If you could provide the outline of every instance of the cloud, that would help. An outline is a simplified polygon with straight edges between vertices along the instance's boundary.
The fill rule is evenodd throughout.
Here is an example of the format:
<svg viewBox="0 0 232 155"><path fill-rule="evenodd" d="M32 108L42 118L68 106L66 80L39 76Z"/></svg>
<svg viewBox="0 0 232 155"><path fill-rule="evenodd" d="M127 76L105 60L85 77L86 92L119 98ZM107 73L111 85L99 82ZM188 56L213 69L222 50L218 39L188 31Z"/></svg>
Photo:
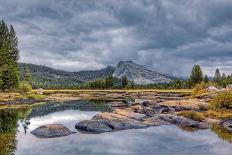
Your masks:
<svg viewBox="0 0 232 155"><path fill-rule="evenodd" d="M232 18L232 4L231 0L211 0L207 1L197 0L104 0L91 0L87 1L75 0L71 0L67 1L63 0L19 0L0 0L1 4L0 9L0 18L4 19L8 23L14 26L18 34L21 52L21 57L20 61L31 63L42 64L61 69L72 71L103 68L108 65L115 65L121 60L132 60L151 69L180 76L185 76L189 74L193 65L199 63L202 67L205 73L212 75L215 69L218 68L229 75L232 71Z"/></svg>

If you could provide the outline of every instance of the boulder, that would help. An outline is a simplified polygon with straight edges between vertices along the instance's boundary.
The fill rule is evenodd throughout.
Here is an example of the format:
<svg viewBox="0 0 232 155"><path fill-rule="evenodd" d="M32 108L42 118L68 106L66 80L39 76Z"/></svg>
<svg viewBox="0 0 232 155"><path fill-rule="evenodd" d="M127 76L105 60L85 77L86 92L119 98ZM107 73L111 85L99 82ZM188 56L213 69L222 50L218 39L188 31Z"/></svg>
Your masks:
<svg viewBox="0 0 232 155"><path fill-rule="evenodd" d="M51 138L65 136L72 134L72 133L68 128L61 124L47 124L49 125L44 125L37 128L30 133L32 134L39 138Z"/></svg>
<svg viewBox="0 0 232 155"><path fill-rule="evenodd" d="M98 114L95 116L90 120L83 121L78 123L75 127L79 130L80 130L86 133L99 133L115 131L131 129L136 129L145 128L149 126L147 125L142 122L135 119L133 119L124 115L122 115L115 113L104 112L99 114Z"/></svg>
<svg viewBox="0 0 232 155"><path fill-rule="evenodd" d="M81 131L84 131L90 133L99 133L108 132L112 131L112 129L108 123L103 121L93 120L84 120L86 121L82 121L75 125L75 128Z"/></svg>
<svg viewBox="0 0 232 155"><path fill-rule="evenodd" d="M231 132L232 132L232 119L226 119L228 120L224 120L220 122L220 125L227 130Z"/></svg>

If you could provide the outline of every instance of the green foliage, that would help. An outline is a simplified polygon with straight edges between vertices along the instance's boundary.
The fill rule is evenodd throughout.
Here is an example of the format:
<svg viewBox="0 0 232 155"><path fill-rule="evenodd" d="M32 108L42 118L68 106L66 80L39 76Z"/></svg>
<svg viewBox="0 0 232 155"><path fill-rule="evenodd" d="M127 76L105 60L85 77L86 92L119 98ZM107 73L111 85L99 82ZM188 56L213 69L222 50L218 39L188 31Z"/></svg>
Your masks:
<svg viewBox="0 0 232 155"><path fill-rule="evenodd" d="M128 87L128 80L126 76L123 76L122 79L122 88L124 88L124 89Z"/></svg>
<svg viewBox="0 0 232 155"><path fill-rule="evenodd" d="M1 71L0 78L1 80L0 84L1 82L0 86L2 90L12 89L17 87L19 82L19 78L18 74L19 75L17 67L16 68L15 64L10 64L8 65L4 65L4 67Z"/></svg>
<svg viewBox="0 0 232 155"><path fill-rule="evenodd" d="M105 84L106 88L112 88L114 85L114 80L112 75L109 75L105 80Z"/></svg>
<svg viewBox="0 0 232 155"><path fill-rule="evenodd" d="M27 81L23 81L19 83L18 92L19 90L20 94L23 94L24 95L29 93L32 89L31 85L26 82Z"/></svg>
<svg viewBox="0 0 232 155"><path fill-rule="evenodd" d="M29 82L31 78L30 70L29 70L27 65L26 64L24 71L24 77L23 77L25 81Z"/></svg>
<svg viewBox="0 0 232 155"><path fill-rule="evenodd" d="M14 26L10 26L10 30L3 20L0 23L0 89L2 90L6 90L16 88L18 85L19 79L18 66L17 62L19 58L18 42L15 31L13 27Z"/></svg>
<svg viewBox="0 0 232 155"><path fill-rule="evenodd" d="M224 91L220 93L213 98L210 102L210 108L213 109L232 109L232 91Z"/></svg>
<svg viewBox="0 0 232 155"><path fill-rule="evenodd" d="M219 83L221 79L221 75L219 69L217 68L215 72L214 81L215 83Z"/></svg>
<svg viewBox="0 0 232 155"><path fill-rule="evenodd" d="M39 100L43 100L45 98L44 95L36 94L31 94L27 96L28 99Z"/></svg>
<svg viewBox="0 0 232 155"><path fill-rule="evenodd" d="M204 121L205 118L204 117L203 113L192 111L181 111L183 112L179 112L178 115L181 116L189 118L196 121Z"/></svg>
<svg viewBox="0 0 232 155"><path fill-rule="evenodd" d="M194 65L193 70L192 68L192 72L190 76L190 81L193 87L194 86L197 84L202 82L203 80L203 74L201 69L199 65Z"/></svg>
<svg viewBox="0 0 232 155"><path fill-rule="evenodd" d="M207 75L205 75L203 81L204 83L208 83L209 81L209 79Z"/></svg>

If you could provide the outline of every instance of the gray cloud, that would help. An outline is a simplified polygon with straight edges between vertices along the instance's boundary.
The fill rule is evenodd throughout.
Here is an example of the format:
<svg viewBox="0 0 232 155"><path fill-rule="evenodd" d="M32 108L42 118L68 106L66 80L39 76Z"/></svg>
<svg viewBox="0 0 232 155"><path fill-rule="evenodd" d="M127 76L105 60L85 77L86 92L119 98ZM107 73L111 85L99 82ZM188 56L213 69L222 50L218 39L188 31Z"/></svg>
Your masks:
<svg viewBox="0 0 232 155"><path fill-rule="evenodd" d="M197 0L94 0L85 1L71 0L68 1L62 0L0 0L0 18L13 25L18 33L21 52L21 60L19 61L46 65L60 69L75 71L87 69L98 69L110 65L116 65L119 60L132 60L149 68L155 70L181 76L189 74L193 65L199 63L202 67L205 73L212 75L215 69L218 68L229 75L232 71L232 0L211 0L207 1Z"/></svg>

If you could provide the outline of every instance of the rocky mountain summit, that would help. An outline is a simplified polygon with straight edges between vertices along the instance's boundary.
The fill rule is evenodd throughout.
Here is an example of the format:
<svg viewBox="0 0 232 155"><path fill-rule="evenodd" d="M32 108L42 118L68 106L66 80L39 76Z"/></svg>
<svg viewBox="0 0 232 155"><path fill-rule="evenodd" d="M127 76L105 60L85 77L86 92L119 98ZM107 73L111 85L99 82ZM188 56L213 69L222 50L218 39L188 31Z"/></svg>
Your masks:
<svg viewBox="0 0 232 155"><path fill-rule="evenodd" d="M147 69L146 67L139 65L131 61L120 61L117 66L113 74L114 77L119 78L125 76L129 79L128 80L135 82L134 83L143 85L150 84L167 83L171 82L171 78L161 73Z"/></svg>

